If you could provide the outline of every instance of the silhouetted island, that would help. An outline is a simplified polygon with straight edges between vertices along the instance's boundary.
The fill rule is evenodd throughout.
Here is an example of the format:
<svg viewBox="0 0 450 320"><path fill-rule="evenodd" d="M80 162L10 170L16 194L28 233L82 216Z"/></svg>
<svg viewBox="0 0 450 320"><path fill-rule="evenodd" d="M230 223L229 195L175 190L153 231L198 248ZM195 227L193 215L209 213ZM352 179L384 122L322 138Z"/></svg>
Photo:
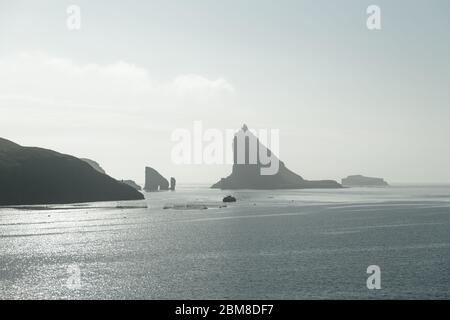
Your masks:
<svg viewBox="0 0 450 320"><path fill-rule="evenodd" d="M142 190L142 187L135 182L136 181L130 180L122 180L121 182L130 186L139 191Z"/></svg>
<svg viewBox="0 0 450 320"><path fill-rule="evenodd" d="M150 167L146 167L145 170L145 185L144 190L147 191L153 192L154 191L158 191L169 190L169 183L167 179L162 176L159 172L154 169Z"/></svg>
<svg viewBox="0 0 450 320"><path fill-rule="evenodd" d="M295 189L318 188L343 188L340 184L333 180L309 181L304 179L287 168L284 163L274 156L270 150L260 143L258 138L249 131L245 124L234 136L233 146L234 162L231 173L227 178L223 178L211 187L221 189ZM261 169L271 166L262 164L260 160L260 154L265 154L261 152L266 152L266 154L272 157L273 161L277 160L279 165L278 172L272 175L265 175L261 174ZM253 158L249 150L256 150L254 157L255 161L249 161ZM238 143L245 143L245 148L238 148ZM243 155L238 155L238 149L243 151ZM249 148L253 145L257 147Z"/></svg>
<svg viewBox="0 0 450 320"><path fill-rule="evenodd" d="M99 163L93 160L85 158L81 158L79 159L87 163L93 168L97 171L103 174L106 174L106 171L101 167ZM142 191L142 187L132 180L121 180L120 182L132 187L133 188L138 191Z"/></svg>
<svg viewBox="0 0 450 320"><path fill-rule="evenodd" d="M108 176L97 171L85 162L75 157L50 150L34 147L23 147L8 140L0 138L0 205L24 205L47 204L58 204L103 201L134 200L144 199L143 194L128 186Z"/></svg>
<svg viewBox="0 0 450 320"><path fill-rule="evenodd" d="M79 159L87 163L93 168L97 171L103 174L106 174L105 170L95 161L90 159L85 158L81 158Z"/></svg>
<svg viewBox="0 0 450 320"><path fill-rule="evenodd" d="M360 175L351 175L346 178L342 179L342 185L346 187L383 187L388 186L388 184L385 180L381 178L367 177Z"/></svg>

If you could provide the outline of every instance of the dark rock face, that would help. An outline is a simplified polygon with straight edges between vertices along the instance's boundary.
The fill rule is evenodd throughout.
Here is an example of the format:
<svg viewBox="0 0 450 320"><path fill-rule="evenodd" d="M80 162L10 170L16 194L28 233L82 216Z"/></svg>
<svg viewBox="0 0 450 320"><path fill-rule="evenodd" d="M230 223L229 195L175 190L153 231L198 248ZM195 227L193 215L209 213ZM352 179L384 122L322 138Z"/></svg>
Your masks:
<svg viewBox="0 0 450 320"><path fill-rule="evenodd" d="M142 189L142 187L132 180L122 180L121 182L135 189L136 190L141 191Z"/></svg>
<svg viewBox="0 0 450 320"><path fill-rule="evenodd" d="M176 179L173 177L171 177L170 180L170 190L174 191L176 187Z"/></svg>
<svg viewBox="0 0 450 320"><path fill-rule="evenodd" d="M87 163L93 168L97 171L103 174L106 174L105 170L100 166L97 162L90 159L85 158L81 158L79 159Z"/></svg>
<svg viewBox="0 0 450 320"><path fill-rule="evenodd" d="M58 204L103 201L134 200L144 199L143 195L134 189L110 177L95 170L87 163L75 157L50 150L32 147L24 147L0 138L0 205L24 205L47 204Z"/></svg>
<svg viewBox="0 0 450 320"><path fill-rule="evenodd" d="M351 175L353 176L349 176L346 178L342 179L342 185L348 187L383 187L388 186L388 184L384 179L380 178L367 177L360 175Z"/></svg>
<svg viewBox="0 0 450 320"><path fill-rule="evenodd" d="M236 198L232 196L229 195L229 196L224 197L223 200L224 203L229 202L236 202Z"/></svg>
<svg viewBox="0 0 450 320"><path fill-rule="evenodd" d="M270 150L260 143L258 138L248 131L246 125L235 135L233 144L234 158L234 163L232 169L232 173L227 177L222 179L211 187L213 188L224 189L295 189L318 188L342 188L340 184L333 180L311 181L306 180L301 177L287 168L283 162L274 156ZM261 174L261 169L268 166L261 163L260 157L261 151L272 157L272 161L278 161L278 171L272 175L265 175ZM241 135L245 135L245 148L241 149L237 148ZM254 162L248 161L252 158L251 151L257 154L253 156ZM238 150L242 150L244 154L239 154ZM250 148L252 142L255 147Z"/></svg>
<svg viewBox="0 0 450 320"><path fill-rule="evenodd" d="M146 180L144 190L147 191L153 191L168 190L169 188L169 184L168 180L163 177L159 172L152 168L148 167L146 167L145 174Z"/></svg>

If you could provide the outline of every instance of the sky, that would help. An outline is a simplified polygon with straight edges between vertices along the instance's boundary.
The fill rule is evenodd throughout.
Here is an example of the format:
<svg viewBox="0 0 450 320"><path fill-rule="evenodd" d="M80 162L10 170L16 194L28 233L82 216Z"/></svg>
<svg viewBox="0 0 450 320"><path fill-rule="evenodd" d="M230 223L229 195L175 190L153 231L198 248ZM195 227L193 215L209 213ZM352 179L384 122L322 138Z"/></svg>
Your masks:
<svg viewBox="0 0 450 320"><path fill-rule="evenodd" d="M144 166L151 166L167 177L176 176L178 183L213 183L232 172L229 164L175 164L171 154L175 144L171 137L176 130L183 129L193 132L194 122L200 121L205 129L212 128L222 131L240 128L244 122L253 129L279 129L279 156L289 168L307 179L340 179L352 174L382 177L392 183L450 183L450 60L450 2L446 0L414 1L349 0L339 1L262 0L192 1L124 1L100 0L42 1L0 0L0 136L26 146L38 146L97 161L113 177L144 182ZM369 30L366 25L368 5L378 5L381 10L381 30ZM80 7L81 29L72 31L67 26L67 9L71 4Z"/></svg>

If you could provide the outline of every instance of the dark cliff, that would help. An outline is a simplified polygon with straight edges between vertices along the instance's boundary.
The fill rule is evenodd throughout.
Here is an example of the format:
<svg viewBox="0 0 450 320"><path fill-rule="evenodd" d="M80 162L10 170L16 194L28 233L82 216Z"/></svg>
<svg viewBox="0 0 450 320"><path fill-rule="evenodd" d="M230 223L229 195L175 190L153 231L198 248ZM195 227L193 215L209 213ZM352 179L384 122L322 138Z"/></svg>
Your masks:
<svg viewBox="0 0 450 320"><path fill-rule="evenodd" d="M131 187L119 182L112 178L95 170L87 163L75 157L50 150L33 147L23 147L10 141L0 138L0 205L23 205L46 204L57 204L102 201L135 200L139 200L144 198L142 194Z"/></svg>
<svg viewBox="0 0 450 320"><path fill-rule="evenodd" d="M150 167L146 167L145 170L145 185L144 190L147 191L169 190L169 183L167 179L162 176L159 172L154 169Z"/></svg>

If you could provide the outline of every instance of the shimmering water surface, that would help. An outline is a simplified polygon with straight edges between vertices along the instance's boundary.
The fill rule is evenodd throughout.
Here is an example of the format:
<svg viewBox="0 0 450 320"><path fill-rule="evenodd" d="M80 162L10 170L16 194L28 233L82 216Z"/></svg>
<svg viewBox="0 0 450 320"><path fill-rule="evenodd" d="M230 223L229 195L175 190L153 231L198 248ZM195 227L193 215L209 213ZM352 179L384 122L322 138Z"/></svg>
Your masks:
<svg viewBox="0 0 450 320"><path fill-rule="evenodd" d="M146 201L44 206L0 209L0 299L176 299L213 299L217 298L288 299L359 298L368 299L435 299L450 298L450 186L400 186L378 189L361 188L330 190L240 191L232 192L239 202L222 207L221 198L231 192L209 189L205 186L180 187L177 191L146 194ZM381 269L382 290L368 290L366 286L368 265L378 265ZM75 271L80 270L80 287L72 287Z"/></svg>

